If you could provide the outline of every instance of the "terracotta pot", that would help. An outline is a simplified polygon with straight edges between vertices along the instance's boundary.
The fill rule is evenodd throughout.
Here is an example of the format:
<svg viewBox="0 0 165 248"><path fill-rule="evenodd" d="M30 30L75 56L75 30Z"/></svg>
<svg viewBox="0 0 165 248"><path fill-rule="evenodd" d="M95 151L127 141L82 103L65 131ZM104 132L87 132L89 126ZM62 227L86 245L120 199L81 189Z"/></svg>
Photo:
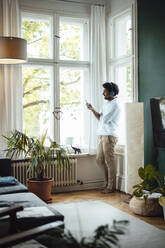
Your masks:
<svg viewBox="0 0 165 248"><path fill-rule="evenodd" d="M27 179L27 183L29 191L35 194L41 199L46 202L49 202L51 199L51 192L53 184L53 178L46 178L42 181L38 181L34 178L29 178L31 179Z"/></svg>

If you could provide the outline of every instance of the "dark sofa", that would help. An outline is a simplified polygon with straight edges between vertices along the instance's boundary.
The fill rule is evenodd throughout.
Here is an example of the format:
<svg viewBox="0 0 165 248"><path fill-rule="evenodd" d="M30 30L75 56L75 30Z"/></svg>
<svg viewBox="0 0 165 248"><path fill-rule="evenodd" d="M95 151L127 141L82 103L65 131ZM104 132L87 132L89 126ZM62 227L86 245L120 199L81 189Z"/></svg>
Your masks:
<svg viewBox="0 0 165 248"><path fill-rule="evenodd" d="M4 207L10 207L15 205L19 205L23 206L24 210L24 212L28 213L28 214L22 217L18 218L17 222L17 226L19 230L26 230L45 224L56 221L62 221L63 223L64 217L64 216L49 205L47 204L34 194L30 192L29 192L27 187L18 182L18 184L13 186L9 185L11 186L4 185L6 186L0 186L0 210ZM0 176L3 177L7 176L11 176L11 160L9 159L0 159ZM34 207L36 212L37 209L40 214L35 216L33 212ZM48 215L43 213L40 209L44 209L49 213ZM1 220L0 218L0 226L3 226L3 219ZM29 208L32 208L31 214L29 214L31 209Z"/></svg>
<svg viewBox="0 0 165 248"><path fill-rule="evenodd" d="M0 218L6 218L2 220L2 224L0 221L0 248L14 248L18 247L18 248L22 247L27 248L31 247L40 248L51 248L58 247L59 241L59 231L62 235L63 231L63 222L61 221L56 221L46 224L38 225L37 227L28 229L28 230L23 231L19 229L17 221L18 221L19 217L16 215L20 213L24 210L22 206L16 205L11 207L3 209L0 210ZM6 216L10 216L7 219Z"/></svg>

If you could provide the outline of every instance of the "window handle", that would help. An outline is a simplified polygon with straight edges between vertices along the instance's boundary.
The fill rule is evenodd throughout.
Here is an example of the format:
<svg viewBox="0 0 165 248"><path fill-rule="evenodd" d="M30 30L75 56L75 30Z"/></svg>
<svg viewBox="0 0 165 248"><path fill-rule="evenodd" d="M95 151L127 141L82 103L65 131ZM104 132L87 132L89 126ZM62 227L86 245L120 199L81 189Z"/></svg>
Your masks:
<svg viewBox="0 0 165 248"><path fill-rule="evenodd" d="M54 37L59 38L61 37L57 35L53 35L55 36Z"/></svg>

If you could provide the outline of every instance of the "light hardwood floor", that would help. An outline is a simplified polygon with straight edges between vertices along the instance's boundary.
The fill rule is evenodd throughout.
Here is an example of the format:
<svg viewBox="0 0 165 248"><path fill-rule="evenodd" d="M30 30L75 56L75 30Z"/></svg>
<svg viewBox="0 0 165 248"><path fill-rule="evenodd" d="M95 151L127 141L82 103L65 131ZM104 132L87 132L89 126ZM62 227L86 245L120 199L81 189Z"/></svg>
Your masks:
<svg viewBox="0 0 165 248"><path fill-rule="evenodd" d="M53 194L52 197L52 201L51 203L67 202L93 200L100 200L105 202L111 205L112 206L117 208L125 212L129 213L129 214L138 218L161 229L164 229L165 231L165 222L163 218L164 217L145 217L137 215L134 214L129 208L129 204L123 201L129 197L124 193L120 192L117 192L109 194L103 194L99 191L101 190L89 190L87 191L72 192L66 193L61 193Z"/></svg>

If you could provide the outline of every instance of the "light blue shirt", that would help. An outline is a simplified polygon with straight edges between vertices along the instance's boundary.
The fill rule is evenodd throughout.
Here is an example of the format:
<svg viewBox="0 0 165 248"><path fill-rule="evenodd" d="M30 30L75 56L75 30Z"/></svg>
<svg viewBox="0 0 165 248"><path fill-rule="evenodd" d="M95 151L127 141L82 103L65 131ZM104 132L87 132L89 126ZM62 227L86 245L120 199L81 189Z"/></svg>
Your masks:
<svg viewBox="0 0 165 248"><path fill-rule="evenodd" d="M119 127L120 110L119 105L116 97L111 101L105 100L105 101L102 108L101 112L98 114L100 114L100 118L99 120L97 134L100 136L111 136L118 137L119 133L118 129Z"/></svg>

